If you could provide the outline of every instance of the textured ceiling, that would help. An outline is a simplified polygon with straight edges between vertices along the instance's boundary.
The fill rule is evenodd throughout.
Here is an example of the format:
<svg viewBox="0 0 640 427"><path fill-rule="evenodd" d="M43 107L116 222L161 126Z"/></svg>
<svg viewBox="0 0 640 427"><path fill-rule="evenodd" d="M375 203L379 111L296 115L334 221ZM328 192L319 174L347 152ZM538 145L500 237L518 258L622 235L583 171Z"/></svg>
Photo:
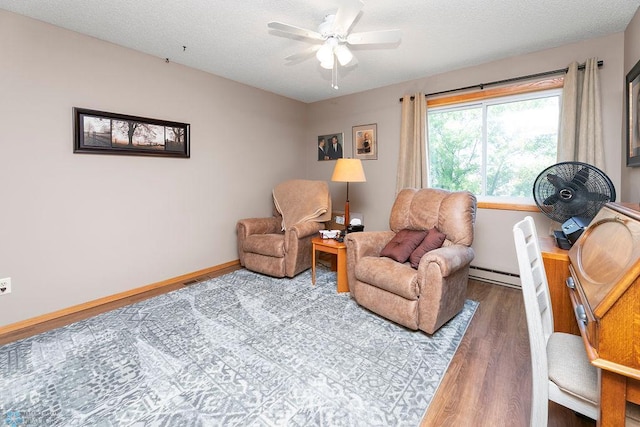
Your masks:
<svg viewBox="0 0 640 427"><path fill-rule="evenodd" d="M322 69L314 57L288 64L284 57L304 51L310 44L302 40L284 37L267 28L268 21L279 21L316 31L325 15L336 13L341 0L181 0L0 0L0 8L28 16L172 61L305 102L312 102L420 78L450 70L623 31L640 5L639 0L364 0L364 8L352 27L352 33L385 29L401 29L402 43L391 47L353 47L358 64L338 70L339 90L331 89L331 71Z"/></svg>

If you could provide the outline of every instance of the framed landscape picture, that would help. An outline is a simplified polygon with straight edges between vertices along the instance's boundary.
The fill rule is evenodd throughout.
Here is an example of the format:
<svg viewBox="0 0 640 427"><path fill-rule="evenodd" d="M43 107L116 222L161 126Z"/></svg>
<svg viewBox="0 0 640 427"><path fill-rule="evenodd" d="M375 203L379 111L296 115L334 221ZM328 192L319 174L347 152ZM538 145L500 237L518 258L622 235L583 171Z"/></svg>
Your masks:
<svg viewBox="0 0 640 427"><path fill-rule="evenodd" d="M377 124L354 126L352 138L353 144L353 150L354 158L365 160L373 160L377 159L378 148L377 133Z"/></svg>
<svg viewBox="0 0 640 427"><path fill-rule="evenodd" d="M636 167L640 166L640 75L640 60L626 76L626 111L627 115L625 120L626 126L627 150L627 166Z"/></svg>
<svg viewBox="0 0 640 427"><path fill-rule="evenodd" d="M331 133L333 134L319 135L317 139L318 157L318 161L333 160L344 157L343 146L343 133Z"/></svg>
<svg viewBox="0 0 640 427"><path fill-rule="evenodd" d="M74 108L74 153L116 154L176 157L190 158L189 143L189 124L127 115L79 108Z"/></svg>

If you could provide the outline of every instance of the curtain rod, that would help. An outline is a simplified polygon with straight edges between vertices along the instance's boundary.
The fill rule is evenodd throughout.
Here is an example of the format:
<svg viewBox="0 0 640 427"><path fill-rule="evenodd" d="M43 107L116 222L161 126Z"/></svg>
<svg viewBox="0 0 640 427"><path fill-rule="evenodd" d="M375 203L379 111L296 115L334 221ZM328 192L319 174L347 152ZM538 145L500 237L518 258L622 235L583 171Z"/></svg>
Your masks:
<svg viewBox="0 0 640 427"><path fill-rule="evenodd" d="M425 97L435 96L438 95L477 88L483 90L485 87L518 81L558 74L568 72L568 67L565 68L533 74L517 77L495 81L487 83L482 83L464 87L425 94ZM603 66L604 62L600 59L597 63L599 68ZM582 71L585 67L584 63L578 65L578 69ZM414 100L415 96L411 96L410 99ZM400 102L402 102L403 98L399 98Z"/></svg>

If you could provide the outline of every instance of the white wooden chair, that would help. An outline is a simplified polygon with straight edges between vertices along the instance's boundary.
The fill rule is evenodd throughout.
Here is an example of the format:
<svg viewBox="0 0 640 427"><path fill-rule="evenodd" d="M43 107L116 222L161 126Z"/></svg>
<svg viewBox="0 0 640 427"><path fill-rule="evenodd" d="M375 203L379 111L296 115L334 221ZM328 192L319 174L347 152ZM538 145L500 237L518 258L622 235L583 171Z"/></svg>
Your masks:
<svg viewBox="0 0 640 427"><path fill-rule="evenodd" d="M553 331L553 316L546 274L542 258L535 225L532 217L528 216L513 226L513 231L525 307L530 345L532 373L532 388L531 427L545 427L548 421L548 399L595 420L598 416L599 389L598 384L599 370L590 364L580 336ZM640 406L627 404L627 415L626 426L640 426Z"/></svg>

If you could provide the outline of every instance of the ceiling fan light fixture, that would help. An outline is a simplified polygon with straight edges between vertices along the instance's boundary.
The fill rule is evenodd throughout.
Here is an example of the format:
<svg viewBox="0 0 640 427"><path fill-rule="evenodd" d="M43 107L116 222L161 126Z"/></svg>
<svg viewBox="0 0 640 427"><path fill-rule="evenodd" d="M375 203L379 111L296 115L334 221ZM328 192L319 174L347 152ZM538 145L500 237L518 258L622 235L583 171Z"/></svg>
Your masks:
<svg viewBox="0 0 640 427"><path fill-rule="evenodd" d="M326 62L333 61L333 47L328 43L324 43L316 53L316 57L321 63Z"/></svg>
<svg viewBox="0 0 640 427"><path fill-rule="evenodd" d="M339 45L335 48L335 54L337 58L340 65L345 66L350 63L353 59L353 55L349 48L346 45L343 44Z"/></svg>
<svg viewBox="0 0 640 427"><path fill-rule="evenodd" d="M333 54L329 57L329 59L328 60L320 62L321 67L325 69L333 69L335 61Z"/></svg>
<svg viewBox="0 0 640 427"><path fill-rule="evenodd" d="M400 40L400 30L380 30L355 33L350 33L352 27L360 15L364 5L363 0L341 0L341 5L335 14L325 16L317 31L310 30L281 22L273 21L268 23L268 28L280 33L285 33L296 39L303 38L309 39L315 44L299 54L290 55L285 59L290 60L306 59L314 54L314 53L322 68L332 70L332 88L338 89L337 81L338 77L337 67L357 64L357 60L350 49L350 45L385 44L398 44Z"/></svg>

